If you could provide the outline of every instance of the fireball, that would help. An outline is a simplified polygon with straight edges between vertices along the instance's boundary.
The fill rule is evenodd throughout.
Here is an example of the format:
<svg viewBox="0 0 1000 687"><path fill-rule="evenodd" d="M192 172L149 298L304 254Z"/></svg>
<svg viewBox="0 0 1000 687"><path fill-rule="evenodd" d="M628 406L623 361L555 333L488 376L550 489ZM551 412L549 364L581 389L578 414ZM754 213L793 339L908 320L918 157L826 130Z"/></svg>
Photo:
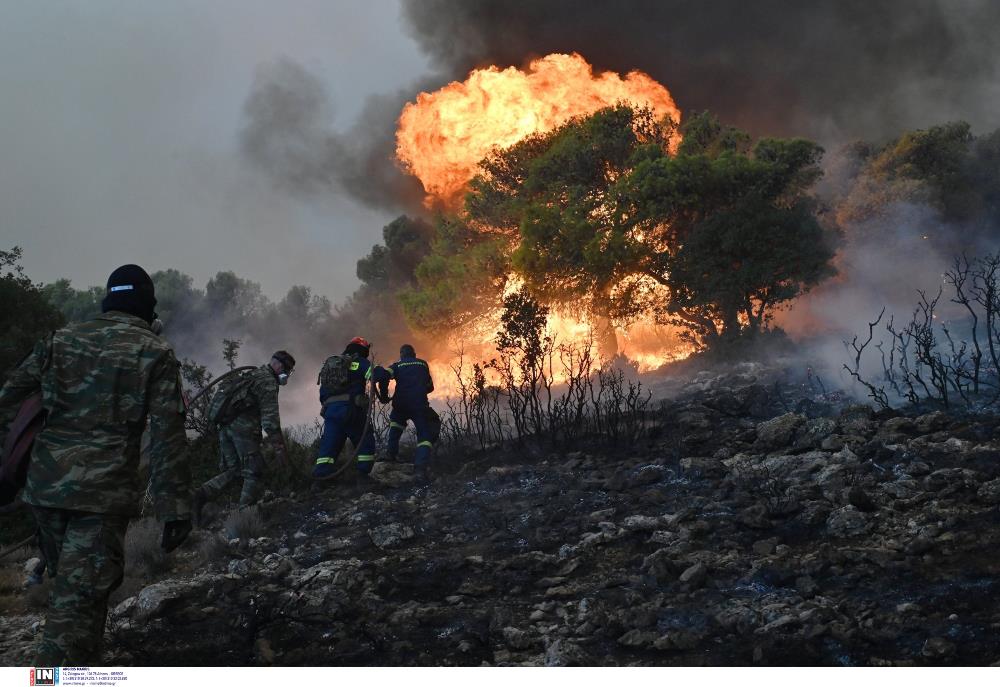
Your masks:
<svg viewBox="0 0 1000 687"><path fill-rule="evenodd" d="M553 130L569 120L623 102L679 122L681 114L667 88L641 71L631 71L624 76L611 72L595 72L583 57L576 53L550 55L531 61L525 69L489 67L473 70L463 82L453 82L432 93L421 93L403 109L398 123L396 155L403 168L422 182L428 206L458 207L467 184L477 173L479 164L493 148L506 148L529 136ZM650 317L615 331L618 349L645 371L690 355L693 349L679 338L676 328L660 326ZM594 342L594 325L576 314L554 310L549 315L548 334L561 344L588 349ZM452 334L453 346L474 358L489 358L500 315L495 312L464 331ZM454 357L447 360L430 360L438 385L437 396L449 396L455 391L448 382L464 358ZM514 274L510 276L508 288L520 282Z"/></svg>
<svg viewBox="0 0 1000 687"><path fill-rule="evenodd" d="M422 93L402 110L397 131L397 157L405 169L420 180L430 199L453 205L477 170L478 164L493 147L507 148L530 135L552 130L574 117L586 115L620 102L650 109L658 115L679 121L680 113L667 89L641 71L631 71L623 77L613 72L595 73L583 57L576 53L549 55L532 61L526 69L489 67L472 71L464 82L453 82L432 93Z"/></svg>

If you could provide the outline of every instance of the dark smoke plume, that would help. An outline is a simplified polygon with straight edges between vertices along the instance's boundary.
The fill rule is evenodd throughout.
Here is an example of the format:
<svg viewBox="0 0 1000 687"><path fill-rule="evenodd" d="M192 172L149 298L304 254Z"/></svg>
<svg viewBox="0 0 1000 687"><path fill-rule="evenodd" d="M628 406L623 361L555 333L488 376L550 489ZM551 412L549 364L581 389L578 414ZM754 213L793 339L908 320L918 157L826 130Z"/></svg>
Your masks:
<svg viewBox="0 0 1000 687"><path fill-rule="evenodd" d="M240 134L241 150L254 164L263 169L277 186L295 195L306 197L319 197L332 192L344 193L370 207L397 210L419 208L423 195L419 183L395 166L395 137L396 121L404 104L419 88L369 98L357 122L344 132L333 130L333 112L329 98L319 78L294 61L282 59L259 67L251 92L244 105L246 123Z"/></svg>
<svg viewBox="0 0 1000 687"><path fill-rule="evenodd" d="M1000 96L1000 4L989 0L755 0L708 0L634 0L622 3L557 0L512 3L506 0L404 0L404 13L415 39L436 64L458 78L471 68L490 64L522 66L528 58L555 52L579 52L599 69L645 71L668 87L683 111L711 110L727 122L758 134L807 135L827 141L857 137L873 138L952 119L964 119L980 129L994 128Z"/></svg>

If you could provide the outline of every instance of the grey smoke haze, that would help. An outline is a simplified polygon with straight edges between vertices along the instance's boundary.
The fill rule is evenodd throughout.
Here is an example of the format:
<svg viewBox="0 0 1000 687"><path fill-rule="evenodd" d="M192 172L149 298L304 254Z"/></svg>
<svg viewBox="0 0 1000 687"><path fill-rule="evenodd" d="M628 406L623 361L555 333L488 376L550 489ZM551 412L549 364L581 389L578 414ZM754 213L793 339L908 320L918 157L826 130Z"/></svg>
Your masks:
<svg viewBox="0 0 1000 687"><path fill-rule="evenodd" d="M419 186L399 172L393 159L395 120L404 102L484 64L522 65L532 56L578 50L599 69L644 70L668 86L684 112L706 108L758 134L810 135L829 145L848 138L873 139L951 119L967 119L979 132L996 128L1000 85L1000 4L983 0L949 0L695 2L636 0L626 3L584 3L567 0L513 3L496 0L407 0L392 2L332 3L315 0L276 3L254 0L153 3L107 0L100 3L9 3L0 9L0 232L4 247L23 245L28 275L46 281L69 276L77 287L102 283L111 267L134 260L152 270L174 267L194 276L197 287L221 269L261 282L267 295L278 300L293 283L305 283L339 303L356 286L355 263L379 239L382 225L419 202ZM864 283L835 297L824 290L808 301L839 323L847 312L862 324L883 287L913 295L910 278L919 271L940 272L936 259L926 266L917 241L912 255L893 249L904 243L873 238L852 248L859 259L883 255L894 268L879 272L885 283Z"/></svg>
<svg viewBox="0 0 1000 687"><path fill-rule="evenodd" d="M868 334L868 323L875 320L884 306L885 315L875 331L874 343L888 338L884 326L893 318L899 327L909 320L918 301L920 289L932 299L941 287L945 289L938 312L943 316L964 320L965 313L949 301L948 288L943 281L943 275L950 268L959 248L949 241L937 242L930 239L932 234L959 236L962 228L943 224L938 213L925 206L901 203L888 209L886 217L851 228L836 258L839 276L793 302L788 310L778 313L776 323L795 339L807 342L803 352L804 363L822 369L845 387L853 384L841 366L854 358L844 343L857 334L862 341ZM876 379L882 373L878 353L872 345L863 359L863 371L868 379ZM994 248L985 245L967 247L971 255L982 254ZM855 391L864 396L864 391L859 387ZM958 326L955 333L965 335Z"/></svg>
<svg viewBox="0 0 1000 687"><path fill-rule="evenodd" d="M852 137L878 138L901 130L961 118L979 129L994 128L1000 97L1000 4L989 0L777 0L692 2L685 0L635 0L625 3L562 1L509 3L504 0L403 0L412 35L437 66L458 73L483 64L521 65L530 57L555 52L579 51L598 68L620 71L642 69L669 87L682 111L710 109L727 121L759 134L808 135L828 141Z"/></svg>
<svg viewBox="0 0 1000 687"><path fill-rule="evenodd" d="M400 27L397 2L333 3L315 0L275 3L258 0L173 1L164 3L105 0L101 2L3 3L0 9L0 217L0 240L6 249L19 244L25 249L24 268L33 279L47 281L68 276L78 288L103 283L111 268L135 261L153 270L175 267L193 276L199 288L219 270L230 270L261 283L266 294L277 301L292 284L304 283L340 302L356 287L355 261L380 239L382 226L395 216L336 194L308 203L281 191L240 153L239 133L244 124L243 106L259 66L284 57L307 66L336 104L335 118L347 128L362 114L368 96L402 88L428 69L426 61Z"/></svg>
<svg viewBox="0 0 1000 687"><path fill-rule="evenodd" d="M247 121L242 138L244 152L277 186L300 197L342 192L367 206L409 212L419 208L419 187L397 169L393 154L396 118L405 102L452 79L463 79L470 69L490 64L522 66L531 58L553 52L579 51L598 68L623 72L640 68L668 86L683 111L713 110L726 121L761 135L807 135L831 146L855 138L875 139L953 119L966 119L979 129L993 129L1000 100L1000 5L987 0L787 1L716 0L695 3L678 0L636 0L626 3L582 3L575 0L512 3L501 0L401 0L408 31L439 73L389 95L371 97L363 115L350 125L333 125L333 102L315 71L286 60L262 67L246 104Z"/></svg>
<svg viewBox="0 0 1000 687"><path fill-rule="evenodd" d="M542 3L511 3L500 0L402 0L411 33L436 67L459 76L472 68L489 64L522 66L530 58L554 52L581 52L596 68L621 72L640 68L667 86L683 112L711 110L725 121L760 135L805 135L819 140L832 150L851 139L880 140L902 132L962 118L980 133L1000 126L1000 3L983 0L840 0L781 0L688 2L683 0L635 0L625 3L582 3L571 0L552 0ZM909 318L921 288L934 295L956 252L996 251L996 244L968 245L969 228L945 225L931 208L901 204L880 221L851 229L837 258L841 276L794 303L777 321L797 338L814 337L806 356L837 374L846 357L842 339L854 332L863 333L882 307L899 322ZM832 178L823 187L839 182L836 154L827 159ZM945 318L953 309L944 301L940 311Z"/></svg>
<svg viewBox="0 0 1000 687"><path fill-rule="evenodd" d="M321 79L296 62L283 58L260 67L244 107L246 122L240 136L241 147L247 158L266 172L278 187L300 197L319 199L334 193L344 193L367 206L392 210L419 209L423 193L418 181L395 166L395 142L393 134L401 108L421 88L416 85L393 93L369 96L355 123L341 133L332 127L334 108Z"/></svg>

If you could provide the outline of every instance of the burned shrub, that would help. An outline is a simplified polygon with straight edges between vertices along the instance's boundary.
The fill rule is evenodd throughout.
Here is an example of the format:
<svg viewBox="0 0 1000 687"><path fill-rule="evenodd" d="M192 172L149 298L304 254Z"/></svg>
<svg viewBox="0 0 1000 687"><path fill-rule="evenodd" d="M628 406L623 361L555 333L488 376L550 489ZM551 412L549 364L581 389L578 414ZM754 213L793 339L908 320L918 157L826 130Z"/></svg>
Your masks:
<svg viewBox="0 0 1000 687"><path fill-rule="evenodd" d="M769 517L787 515L795 507L795 501L790 495L791 482L779 470L773 469L764 462L746 456L733 463L731 479L735 487L751 498L759 501L764 507Z"/></svg>
<svg viewBox="0 0 1000 687"><path fill-rule="evenodd" d="M457 363L452 366L457 394L446 401L447 410L441 414L442 429L438 445L439 456L464 456L468 450L483 450L511 445L536 451L571 451L583 441L607 447L625 447L655 434L658 419L652 411L652 393L639 382L637 365L619 356L601 365L592 336L577 344L562 343L547 325L549 310L521 291L505 298L501 329L495 338L497 357L469 364L462 350L456 352Z"/></svg>
<svg viewBox="0 0 1000 687"><path fill-rule="evenodd" d="M944 286L933 296L918 290L919 300L908 321L900 326L891 315L884 325L886 337L876 341L875 331L886 317L885 308L869 323L867 336L861 341L858 335L844 345L854 356L843 368L883 410L899 402L921 407L976 410L995 409L1000 403L1000 252L971 260L964 256L955 259L951 268L944 275L950 303L963 315L955 318L940 316ZM863 372L865 354L872 349L878 351L881 373L871 377Z"/></svg>
<svg viewBox="0 0 1000 687"><path fill-rule="evenodd" d="M258 507L248 507L232 511L225 519L222 530L229 539L238 539L242 542L261 536L265 530L265 524Z"/></svg>
<svg viewBox="0 0 1000 687"><path fill-rule="evenodd" d="M168 556L163 550L160 544L162 527L154 518L145 518L131 522L129 526L125 540L125 577L145 578L162 573L170 568L170 562Z"/></svg>

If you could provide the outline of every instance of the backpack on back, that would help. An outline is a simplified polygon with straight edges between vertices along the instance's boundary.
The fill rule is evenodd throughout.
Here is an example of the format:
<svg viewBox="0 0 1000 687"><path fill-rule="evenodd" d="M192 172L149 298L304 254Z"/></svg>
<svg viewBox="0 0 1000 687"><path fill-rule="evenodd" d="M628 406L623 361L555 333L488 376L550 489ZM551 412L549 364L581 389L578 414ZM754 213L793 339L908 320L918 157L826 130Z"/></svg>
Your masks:
<svg viewBox="0 0 1000 687"><path fill-rule="evenodd" d="M227 424L233 420L241 413L249 408L249 391L252 379L250 374L244 373L226 380L221 384L209 403L206 413L207 419L211 422L222 425Z"/></svg>
<svg viewBox="0 0 1000 687"><path fill-rule="evenodd" d="M317 384L323 386L332 394L348 393L350 389L350 375L352 364L357 363L357 356L350 354L330 355L325 361L318 376Z"/></svg>

